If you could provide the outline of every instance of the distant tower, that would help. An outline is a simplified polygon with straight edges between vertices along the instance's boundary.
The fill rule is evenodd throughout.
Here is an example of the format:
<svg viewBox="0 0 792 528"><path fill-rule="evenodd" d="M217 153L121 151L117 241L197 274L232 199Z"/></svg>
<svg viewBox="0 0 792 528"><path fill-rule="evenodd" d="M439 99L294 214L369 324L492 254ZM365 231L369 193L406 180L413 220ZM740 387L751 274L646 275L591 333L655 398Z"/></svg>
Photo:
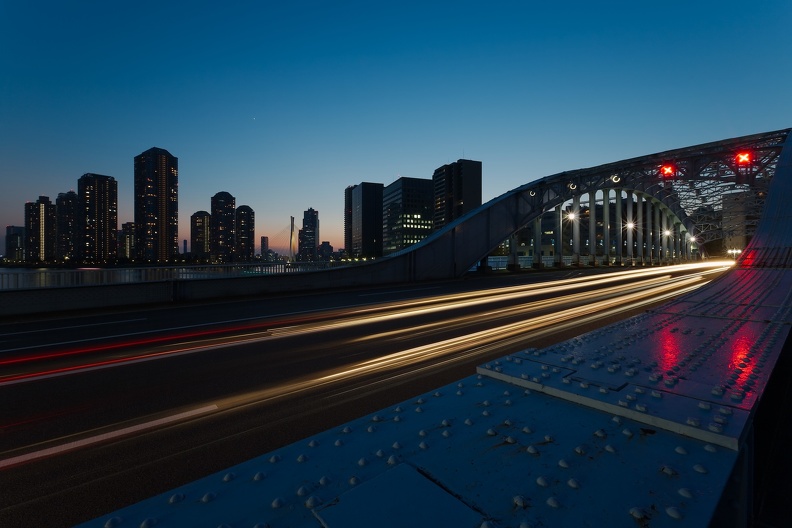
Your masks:
<svg viewBox="0 0 792 528"><path fill-rule="evenodd" d="M432 179L434 187L434 205L433 226L434 230L439 229L481 205L482 199L482 163L477 161L461 159L456 162L435 169Z"/></svg>
<svg viewBox="0 0 792 528"><path fill-rule="evenodd" d="M235 199L230 193L222 191L215 194L211 200L210 252L212 261L217 263L230 262L233 260L233 253L235 242L235 216L236 212Z"/></svg>
<svg viewBox="0 0 792 528"><path fill-rule="evenodd" d="M242 262L250 262L254 260L255 254L255 215L253 209L249 206L243 205L236 208L235 247L235 260Z"/></svg>
<svg viewBox="0 0 792 528"><path fill-rule="evenodd" d="M383 248L382 240L383 218L383 194L384 184L364 182L351 189L352 207L351 232L351 247L345 249L350 256L361 258L374 258L382 256Z"/></svg>
<svg viewBox="0 0 792 528"><path fill-rule="evenodd" d="M198 211L191 216L191 238L190 247L192 255L196 258L203 259L208 259L210 253L211 227L211 216L209 212L205 211Z"/></svg>
<svg viewBox="0 0 792 528"><path fill-rule="evenodd" d="M60 261L70 261L76 259L75 244L77 236L77 218L78 198L75 192L72 190L65 193L59 193L56 202L56 258Z"/></svg>
<svg viewBox="0 0 792 528"><path fill-rule="evenodd" d="M269 250L269 241L268 236L261 236L261 255L264 256Z"/></svg>
<svg viewBox="0 0 792 528"><path fill-rule="evenodd" d="M56 207L47 196L40 196L36 202L29 202L25 204L25 232L26 236L25 247L25 261L31 263L51 262L55 260L56 250Z"/></svg>
<svg viewBox="0 0 792 528"><path fill-rule="evenodd" d="M303 224L303 228L299 230L298 241L298 255L297 260L302 261L314 261L318 260L317 255L317 251L319 243L319 222L318 211L310 208L304 212Z"/></svg>
<svg viewBox="0 0 792 528"><path fill-rule="evenodd" d="M177 257L179 253L178 240L178 158L173 156L166 150L154 147L142 153L134 158L134 219L136 231L136 257L139 261L165 263Z"/></svg>
<svg viewBox="0 0 792 528"><path fill-rule="evenodd" d="M401 177L383 189L383 254L387 255L398 251L418 242L431 234L433 227L433 183L431 179L424 179Z"/></svg>
<svg viewBox="0 0 792 528"><path fill-rule="evenodd" d="M77 238L76 251L78 260L87 263L104 263L117 259L117 183L114 177L88 173L83 175L78 181L78 191Z"/></svg>

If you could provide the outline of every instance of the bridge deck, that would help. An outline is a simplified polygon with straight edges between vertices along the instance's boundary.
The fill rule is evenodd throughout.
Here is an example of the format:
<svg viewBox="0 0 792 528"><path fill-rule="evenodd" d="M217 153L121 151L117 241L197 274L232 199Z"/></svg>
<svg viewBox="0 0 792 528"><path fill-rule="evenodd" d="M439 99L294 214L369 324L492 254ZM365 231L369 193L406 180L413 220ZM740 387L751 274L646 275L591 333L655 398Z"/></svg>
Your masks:
<svg viewBox="0 0 792 528"><path fill-rule="evenodd" d="M792 271L785 269L736 269L713 284L653 311L541 350L528 350L479 367L478 374L432 393L331 430L88 523L83 526L140 526L157 520L157 526L197 525L322 527L481 526L676 526L679 522L699 526L722 514L737 526L745 520L748 505L734 510L718 507L734 473L750 481L741 468L753 445L753 417L792 324Z"/></svg>

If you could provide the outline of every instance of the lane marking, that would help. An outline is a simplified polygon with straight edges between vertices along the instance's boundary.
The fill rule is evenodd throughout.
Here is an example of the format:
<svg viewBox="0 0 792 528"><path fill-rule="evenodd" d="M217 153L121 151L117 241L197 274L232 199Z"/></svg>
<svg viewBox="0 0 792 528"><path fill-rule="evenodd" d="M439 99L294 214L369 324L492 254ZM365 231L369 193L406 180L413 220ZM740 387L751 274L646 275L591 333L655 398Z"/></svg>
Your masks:
<svg viewBox="0 0 792 528"><path fill-rule="evenodd" d="M78 440L64 444L17 456L0 461L0 469L18 464L61 453L74 450L79 448L109 440L133 433L153 428L187 418L217 410L217 405L211 405L176 414L155 420L109 432Z"/></svg>

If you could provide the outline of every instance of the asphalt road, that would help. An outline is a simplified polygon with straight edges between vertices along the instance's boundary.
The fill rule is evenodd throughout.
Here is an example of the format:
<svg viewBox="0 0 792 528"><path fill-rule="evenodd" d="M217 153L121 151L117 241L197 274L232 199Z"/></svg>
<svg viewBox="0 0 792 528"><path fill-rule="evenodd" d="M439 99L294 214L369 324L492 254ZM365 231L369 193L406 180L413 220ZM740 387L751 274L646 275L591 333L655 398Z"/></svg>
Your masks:
<svg viewBox="0 0 792 528"><path fill-rule="evenodd" d="M597 270L495 276L450 282L224 302L3 321L0 332L0 526L71 526L172 488L469 375L476 365L530 346L543 347L635 313L716 277L712 270L663 268L618 274Z"/></svg>

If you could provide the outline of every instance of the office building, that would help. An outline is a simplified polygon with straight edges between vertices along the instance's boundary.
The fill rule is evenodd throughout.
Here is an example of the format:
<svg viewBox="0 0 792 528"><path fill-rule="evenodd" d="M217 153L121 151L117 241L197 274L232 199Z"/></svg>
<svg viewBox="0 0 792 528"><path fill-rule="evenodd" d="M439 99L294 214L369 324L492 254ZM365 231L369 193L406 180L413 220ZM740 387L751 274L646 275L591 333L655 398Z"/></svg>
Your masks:
<svg viewBox="0 0 792 528"><path fill-rule="evenodd" d="M261 255L264 256L269 250L269 237L267 236L261 236L260 240L261 242Z"/></svg>
<svg viewBox="0 0 792 528"><path fill-rule="evenodd" d="M317 247L317 259L321 261L331 261L333 254L333 247L328 241L324 241Z"/></svg>
<svg viewBox="0 0 792 528"><path fill-rule="evenodd" d="M410 246L424 239L433 231L433 183L431 179L425 179L402 177L383 188L383 230L382 234L383 246L383 254L388 255Z"/></svg>
<svg viewBox="0 0 792 528"><path fill-rule="evenodd" d="M205 211L199 211L191 215L191 232L190 251L193 256L198 259L208 259L210 254L211 226L211 216L209 212Z"/></svg>
<svg viewBox="0 0 792 528"><path fill-rule="evenodd" d="M178 233L178 158L173 156L166 150L154 147L142 153L134 158L134 220L136 232L136 259L143 262L152 262L165 263L179 256Z"/></svg>
<svg viewBox="0 0 792 528"><path fill-rule="evenodd" d="M36 202L29 202L25 204L25 261L29 263L55 262L56 252L56 207L47 196L40 196Z"/></svg>
<svg viewBox="0 0 792 528"><path fill-rule="evenodd" d="M383 194L384 184L364 182L355 186L351 190L351 248L347 248L349 256L356 258L374 258L381 257L383 253L383 243L382 239L383 227Z"/></svg>
<svg viewBox="0 0 792 528"><path fill-rule="evenodd" d="M352 213L353 209L352 204L352 194L356 185L352 185L345 188L344 199L344 252L351 255L352 241Z"/></svg>
<svg viewBox="0 0 792 528"><path fill-rule="evenodd" d="M303 222L303 226L298 233L298 253L297 257L298 261L314 261L318 260L317 250L319 243L319 222L318 211L310 208L304 212Z"/></svg>
<svg viewBox="0 0 792 528"><path fill-rule="evenodd" d="M25 233L25 228L21 226L6 226L5 251L4 257L6 261L17 262L24 262L24 257Z"/></svg>
<svg viewBox="0 0 792 528"><path fill-rule="evenodd" d="M255 257L255 215L253 210L250 206L242 205L236 209L235 240L235 260L241 262L252 262Z"/></svg>
<svg viewBox="0 0 792 528"><path fill-rule="evenodd" d="M217 193L211 198L210 243L210 247L211 261L217 263L232 262L235 243L236 211L235 198L230 193L222 191Z"/></svg>
<svg viewBox="0 0 792 528"><path fill-rule="evenodd" d="M435 170L432 178L434 189L434 204L433 229L437 230L478 207L482 202L482 163L477 161L461 159L456 162L442 166Z"/></svg>
<svg viewBox="0 0 792 528"><path fill-rule="evenodd" d="M64 193L60 193L56 199L56 260L64 262L74 261L76 258L76 250L75 245L77 238L77 231L78 197L75 191L71 190Z"/></svg>
<svg viewBox="0 0 792 528"><path fill-rule="evenodd" d="M77 243L75 247L77 257L80 262L92 264L108 263L115 260L117 256L117 183L114 177L89 173L79 178L78 183Z"/></svg>

